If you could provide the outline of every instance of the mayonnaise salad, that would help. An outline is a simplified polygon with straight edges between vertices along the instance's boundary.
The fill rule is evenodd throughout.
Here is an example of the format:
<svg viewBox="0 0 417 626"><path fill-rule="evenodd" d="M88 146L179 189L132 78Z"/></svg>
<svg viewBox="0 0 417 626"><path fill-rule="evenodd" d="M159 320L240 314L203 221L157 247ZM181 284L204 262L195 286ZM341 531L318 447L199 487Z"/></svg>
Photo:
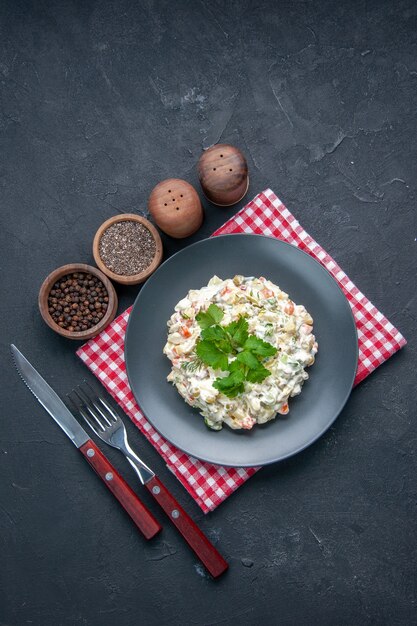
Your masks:
<svg viewBox="0 0 417 626"><path fill-rule="evenodd" d="M168 323L168 337L163 352L171 360L172 368L167 380L173 384L187 403L198 409L208 427L214 430L220 430L224 423L233 429L251 429L256 423L261 424L274 419L277 414L286 415L289 411L288 400L301 392L301 388L308 375L304 368L313 365L318 347L313 331L313 320L303 305L297 305L279 287L263 277L258 278L239 276L222 280L215 275L204 288L193 289L175 306L175 310ZM202 311L206 311L212 303L224 312L220 325L224 327L243 317L247 320L249 332L276 348L276 354L262 359L262 365L271 372L261 383L244 381L244 390L235 397L229 397L214 387L213 383L220 377L227 376L227 372L207 366L198 356L196 350L202 330L195 317ZM230 362L236 357L228 357Z"/></svg>

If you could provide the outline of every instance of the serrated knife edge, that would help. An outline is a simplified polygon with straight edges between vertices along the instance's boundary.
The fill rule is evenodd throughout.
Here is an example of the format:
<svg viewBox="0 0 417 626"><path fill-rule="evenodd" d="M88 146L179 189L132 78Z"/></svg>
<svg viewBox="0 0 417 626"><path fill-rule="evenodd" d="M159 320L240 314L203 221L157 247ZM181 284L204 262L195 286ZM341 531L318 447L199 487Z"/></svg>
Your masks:
<svg viewBox="0 0 417 626"><path fill-rule="evenodd" d="M23 382L43 407L67 435L78 449L80 447L91 438L84 429L83 429L62 400L18 349L14 344L11 344L11 348L14 364Z"/></svg>

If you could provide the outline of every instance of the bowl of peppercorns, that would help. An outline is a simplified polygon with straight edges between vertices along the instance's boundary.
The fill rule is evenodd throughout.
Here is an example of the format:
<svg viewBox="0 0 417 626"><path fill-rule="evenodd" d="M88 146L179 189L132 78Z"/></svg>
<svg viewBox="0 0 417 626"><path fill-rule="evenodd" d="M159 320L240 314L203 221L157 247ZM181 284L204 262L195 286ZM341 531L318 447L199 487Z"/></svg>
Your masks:
<svg viewBox="0 0 417 626"><path fill-rule="evenodd" d="M110 280L100 271L95 267L85 264L68 264L57 269L47 276L42 285L39 294L39 308L44 321L56 332L63 336L71 339L86 340L96 335L114 319L118 303L116 292Z"/></svg>

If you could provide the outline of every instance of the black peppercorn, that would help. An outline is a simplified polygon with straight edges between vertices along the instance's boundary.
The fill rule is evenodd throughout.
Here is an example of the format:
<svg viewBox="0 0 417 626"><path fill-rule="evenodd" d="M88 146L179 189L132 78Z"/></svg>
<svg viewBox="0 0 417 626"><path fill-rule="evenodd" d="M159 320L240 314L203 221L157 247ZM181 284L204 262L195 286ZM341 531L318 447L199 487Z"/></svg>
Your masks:
<svg viewBox="0 0 417 626"><path fill-rule="evenodd" d="M102 282L95 276L77 272L63 277L53 285L48 298L48 310L52 318L60 327L71 332L85 331L91 328L103 318L108 305L109 297L106 289Z"/></svg>

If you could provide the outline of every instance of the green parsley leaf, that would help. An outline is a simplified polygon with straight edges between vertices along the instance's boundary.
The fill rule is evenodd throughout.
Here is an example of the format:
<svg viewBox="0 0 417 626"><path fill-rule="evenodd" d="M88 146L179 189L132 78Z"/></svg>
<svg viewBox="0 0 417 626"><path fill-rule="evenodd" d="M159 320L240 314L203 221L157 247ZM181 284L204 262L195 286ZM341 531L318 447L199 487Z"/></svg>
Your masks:
<svg viewBox="0 0 417 626"><path fill-rule="evenodd" d="M208 308L207 312L213 319L216 324L217 324L222 320L224 316L224 312L221 308L214 304L210 304L209 308Z"/></svg>
<svg viewBox="0 0 417 626"><path fill-rule="evenodd" d="M215 325L203 330L201 333L201 339L213 342L221 351L228 354L233 352L233 348L228 335L222 327L218 325Z"/></svg>
<svg viewBox="0 0 417 626"><path fill-rule="evenodd" d="M246 378L247 378L248 382L256 383L260 383L272 373L260 363L259 362L259 367L255 369L250 369L247 374Z"/></svg>
<svg viewBox="0 0 417 626"><path fill-rule="evenodd" d="M233 354L234 350L232 345L229 340L223 340L216 343L217 347L223 352L227 354Z"/></svg>
<svg viewBox="0 0 417 626"><path fill-rule="evenodd" d="M245 373L245 369L246 369L244 364L236 359L230 363L228 369L230 372L241 371L244 373Z"/></svg>
<svg viewBox="0 0 417 626"><path fill-rule="evenodd" d="M260 364L258 360L254 354L247 350L244 350L237 355L236 360L241 363L245 365L250 369L258 369Z"/></svg>
<svg viewBox="0 0 417 626"><path fill-rule="evenodd" d="M237 355L236 361L242 364L245 369L246 379L249 382L255 383L262 382L266 377L270 375L270 371L263 366L255 355L249 351L245 350Z"/></svg>
<svg viewBox="0 0 417 626"><path fill-rule="evenodd" d="M249 335L249 327L247 319L241 316L235 321L223 327L219 324L224 316L224 311L212 303L206 311L202 311L195 317L202 330L201 336L196 345L196 352L201 362L213 368L229 372L228 376L217 378L212 385L226 396L232 398L244 392L244 382L260 383L272 373L262 365L261 360L266 357L273 356L278 351L275 347L253 335ZM237 357L229 364L228 355ZM191 368L192 364L186 364Z"/></svg>
<svg viewBox="0 0 417 626"><path fill-rule="evenodd" d="M201 335L201 339L215 342L223 340L227 340L227 335L224 329L219 325L214 325L202 330Z"/></svg>
<svg viewBox="0 0 417 626"><path fill-rule="evenodd" d="M196 315L196 319L201 328L204 329L208 328L211 326L220 322L224 315L224 312L218 307L214 304L210 304L206 312L201 311Z"/></svg>
<svg viewBox="0 0 417 626"><path fill-rule="evenodd" d="M218 348L215 344L210 341L204 340L199 340L196 345L196 352L198 356L205 364L210 366L214 369L228 370L228 360L227 355Z"/></svg>
<svg viewBox="0 0 417 626"><path fill-rule="evenodd" d="M246 319L241 315L238 320L229 324L229 325L225 327L226 332L231 336L233 342L239 347L243 347L245 343L248 338L248 323Z"/></svg>
<svg viewBox="0 0 417 626"><path fill-rule="evenodd" d="M232 398L236 396L244 391L244 379L245 377L243 371L235 371L231 373L226 377L217 378L213 384L213 386L226 396Z"/></svg>
<svg viewBox="0 0 417 626"><path fill-rule="evenodd" d="M235 322L232 322L228 325L224 327L225 331L231 336L236 332L238 326L238 322L237 321L233 321Z"/></svg>
<svg viewBox="0 0 417 626"><path fill-rule="evenodd" d="M254 354L264 357L272 356L276 354L277 349L269 343L265 342L259 338L254 335L250 335L246 340L244 346L245 350L248 350Z"/></svg>

